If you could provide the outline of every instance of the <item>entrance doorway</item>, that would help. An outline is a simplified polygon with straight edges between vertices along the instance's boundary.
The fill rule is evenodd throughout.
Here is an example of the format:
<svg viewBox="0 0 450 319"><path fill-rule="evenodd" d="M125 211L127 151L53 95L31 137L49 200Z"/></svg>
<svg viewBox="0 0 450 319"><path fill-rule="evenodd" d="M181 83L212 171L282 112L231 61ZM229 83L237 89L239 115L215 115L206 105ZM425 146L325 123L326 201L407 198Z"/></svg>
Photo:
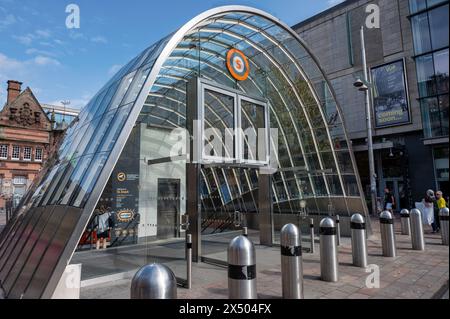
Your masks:
<svg viewBox="0 0 450 319"><path fill-rule="evenodd" d="M260 184L260 169L266 169L270 176L269 117L269 109L266 101L260 98L246 96L240 91L227 87L221 86L203 79L192 79L188 84L189 97L187 107L187 123L195 123L189 129L192 136L201 136L194 142L190 160L199 164L189 164L187 174L187 204L193 238L193 259L226 265L228 245L233 238L242 234L243 227L247 227L249 237L254 244L272 244L273 223L271 217L273 196L259 194ZM271 188L267 187L266 193L270 193Z"/></svg>
<svg viewBox="0 0 450 319"><path fill-rule="evenodd" d="M403 178L388 178L390 179L385 179L385 183L384 188L389 188L389 189L394 196L395 202L395 204L393 210L397 212L398 212L405 208L408 208L408 202L405 182L404 182Z"/></svg>
<svg viewBox="0 0 450 319"><path fill-rule="evenodd" d="M220 167L203 167L200 172L204 178L201 181L201 216L202 256L204 261L213 260L219 263L225 263L227 256L227 248L230 241L236 236L241 235L244 227L248 227L248 235L254 244L259 243L258 215L257 191L258 193L257 176L257 169L251 168L242 168Z"/></svg>
<svg viewBox="0 0 450 319"><path fill-rule="evenodd" d="M180 212L180 179L158 179L157 223L157 239L164 239L178 237Z"/></svg>

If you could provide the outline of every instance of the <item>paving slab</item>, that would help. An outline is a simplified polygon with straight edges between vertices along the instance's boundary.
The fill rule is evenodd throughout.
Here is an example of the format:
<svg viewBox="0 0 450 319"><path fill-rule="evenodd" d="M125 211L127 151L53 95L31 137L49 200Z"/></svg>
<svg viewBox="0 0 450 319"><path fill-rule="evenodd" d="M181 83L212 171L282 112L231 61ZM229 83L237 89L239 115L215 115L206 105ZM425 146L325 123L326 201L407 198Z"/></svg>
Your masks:
<svg viewBox="0 0 450 319"><path fill-rule="evenodd" d="M320 259L318 246L315 254L303 253L304 289L306 299L411 299L448 298L449 262L449 248L441 244L440 234L431 234L430 230L426 229L426 251L415 251L411 249L411 241L409 236L400 235L399 222L395 224L398 254L397 258L386 258L381 256L381 246L378 220L372 220L373 234L368 241L369 264L379 266L380 276L379 288L370 288L366 286L366 281L371 271L351 265L351 240L343 237L339 248L339 281L335 283L324 282L320 280ZM178 288L178 298L185 299L215 299L228 297L227 284L227 268L203 263L193 263L193 287L189 290L182 288ZM281 264L279 247L268 247L256 245L258 296L264 299L281 298ZM129 298L129 290L131 278L108 283L81 288L81 298ZM224 252L218 252L216 257L225 260Z"/></svg>

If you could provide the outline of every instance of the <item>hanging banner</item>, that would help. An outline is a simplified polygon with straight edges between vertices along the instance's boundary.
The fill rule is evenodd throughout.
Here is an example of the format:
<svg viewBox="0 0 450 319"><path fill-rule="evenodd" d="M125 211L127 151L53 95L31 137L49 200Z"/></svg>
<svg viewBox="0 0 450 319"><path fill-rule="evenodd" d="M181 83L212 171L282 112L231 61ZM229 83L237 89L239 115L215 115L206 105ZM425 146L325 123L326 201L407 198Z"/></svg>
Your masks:
<svg viewBox="0 0 450 319"><path fill-rule="evenodd" d="M373 88L373 102L376 128L378 128L408 124L410 123L410 114L406 84L405 69L403 60L399 60L391 63L382 65L371 69L371 73Z"/></svg>

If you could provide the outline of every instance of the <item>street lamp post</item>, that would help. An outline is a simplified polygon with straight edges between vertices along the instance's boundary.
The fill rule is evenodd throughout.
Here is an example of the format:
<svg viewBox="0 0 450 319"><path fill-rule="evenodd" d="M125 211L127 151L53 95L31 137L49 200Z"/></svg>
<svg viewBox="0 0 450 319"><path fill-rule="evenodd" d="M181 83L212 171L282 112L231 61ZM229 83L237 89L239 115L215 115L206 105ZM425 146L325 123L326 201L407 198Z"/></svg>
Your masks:
<svg viewBox="0 0 450 319"><path fill-rule="evenodd" d="M67 105L70 105L70 101L68 100L64 100L66 101L61 101L61 105L62 103L64 107L63 113L63 117L62 121L64 124L65 120L66 110Z"/></svg>
<svg viewBox="0 0 450 319"><path fill-rule="evenodd" d="M366 120L367 122L367 133L368 155L369 160L370 190L371 193L372 211L374 215L377 211L377 200L376 179L374 158L373 149L372 127L371 106L370 100L369 89L372 86L369 79L368 75L365 46L364 27L365 26L361 26L361 32L360 30L361 40L362 63L363 69L363 73L364 79L363 81L359 79L353 85L365 93Z"/></svg>

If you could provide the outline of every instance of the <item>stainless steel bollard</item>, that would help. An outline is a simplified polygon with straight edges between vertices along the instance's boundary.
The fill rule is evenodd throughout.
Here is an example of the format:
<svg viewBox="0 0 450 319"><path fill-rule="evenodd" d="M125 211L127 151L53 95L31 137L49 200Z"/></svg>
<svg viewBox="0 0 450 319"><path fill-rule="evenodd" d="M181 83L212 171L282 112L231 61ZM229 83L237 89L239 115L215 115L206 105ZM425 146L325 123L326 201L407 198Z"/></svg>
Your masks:
<svg viewBox="0 0 450 319"><path fill-rule="evenodd" d="M172 271L167 266L160 264L151 264L143 267L135 274L132 280L130 293L131 299L177 299L177 285L176 278Z"/></svg>
<svg viewBox="0 0 450 319"><path fill-rule="evenodd" d="M304 299L303 288L303 273L302 258L301 235L298 227L293 224L287 224L282 228L280 241L281 251L281 262L282 284L282 294L284 299Z"/></svg>
<svg viewBox="0 0 450 319"><path fill-rule="evenodd" d="M187 268L186 266L187 274L187 283L186 287L187 289L191 289L192 285L192 236L191 234L187 234L186 239L186 254Z"/></svg>
<svg viewBox="0 0 450 319"><path fill-rule="evenodd" d="M311 218L310 221L310 242L311 240L310 247L310 253L313 254L314 254L315 250L315 241L314 224L314 219Z"/></svg>
<svg viewBox="0 0 450 319"><path fill-rule="evenodd" d="M230 243L228 249L228 281L229 299L257 299L256 278L256 261L255 248L252 242L245 236L241 235L233 239Z"/></svg>
<svg viewBox="0 0 450 319"><path fill-rule="evenodd" d="M351 225L350 223L351 231L352 252L353 260L353 265L359 267L366 268L368 263L367 243L366 238L366 226L364 218L361 214L354 214L351 218Z"/></svg>
<svg viewBox="0 0 450 319"><path fill-rule="evenodd" d="M402 235L410 235L411 233L410 213L407 209L406 209L404 209L400 212L401 222L401 231Z"/></svg>
<svg viewBox="0 0 450 319"><path fill-rule="evenodd" d="M336 242L337 246L340 246L341 237L340 234L340 219L339 215L336 215Z"/></svg>
<svg viewBox="0 0 450 319"><path fill-rule="evenodd" d="M248 228L247 227L243 227L243 236L248 237Z"/></svg>
<svg viewBox="0 0 450 319"><path fill-rule="evenodd" d="M415 250L419 250L421 251L425 250L425 244L423 227L422 220L422 216L420 210L416 209L412 209L410 214L411 224L411 233L412 249Z"/></svg>
<svg viewBox="0 0 450 319"><path fill-rule="evenodd" d="M441 228L442 244L448 246L449 244L449 209L447 208L442 208L439 213L439 217Z"/></svg>
<svg viewBox="0 0 450 319"><path fill-rule="evenodd" d="M392 215L389 211L383 211L380 215L380 226L382 246L383 257L396 257L396 247L395 240L394 225L394 221Z"/></svg>
<svg viewBox="0 0 450 319"><path fill-rule="evenodd" d="M329 282L338 282L338 260L337 256L336 233L336 227L332 218L326 218L321 221L320 226L320 256L321 276L321 280Z"/></svg>

